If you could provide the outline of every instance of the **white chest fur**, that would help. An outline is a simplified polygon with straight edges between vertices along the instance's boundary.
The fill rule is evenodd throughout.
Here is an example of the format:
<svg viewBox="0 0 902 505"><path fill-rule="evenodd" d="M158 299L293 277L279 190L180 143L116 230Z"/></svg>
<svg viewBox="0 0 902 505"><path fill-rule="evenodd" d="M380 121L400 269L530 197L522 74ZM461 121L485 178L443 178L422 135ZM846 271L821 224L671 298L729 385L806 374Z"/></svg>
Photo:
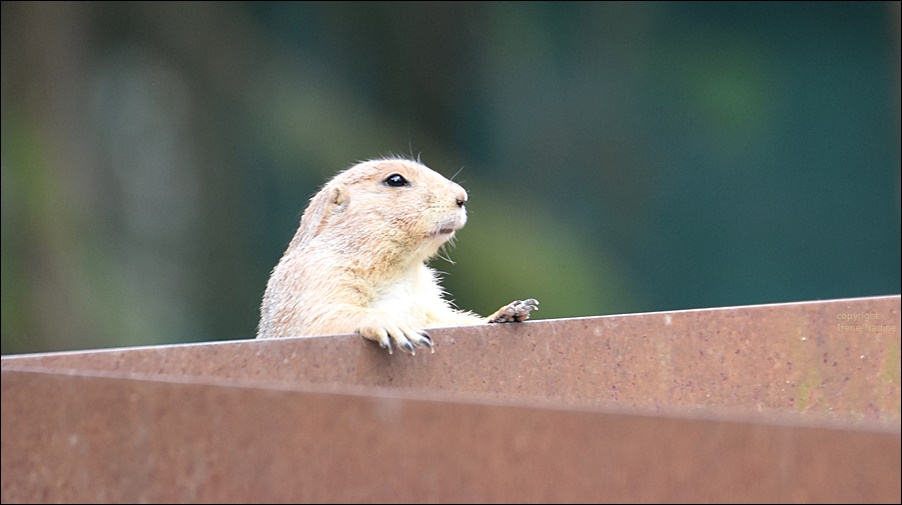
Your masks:
<svg viewBox="0 0 902 505"><path fill-rule="evenodd" d="M377 295L370 307L381 310L400 315L408 313L417 319L421 313L444 303L441 297L442 291L438 284L435 272L424 264L419 264L416 268L412 268L400 278L386 285Z"/></svg>

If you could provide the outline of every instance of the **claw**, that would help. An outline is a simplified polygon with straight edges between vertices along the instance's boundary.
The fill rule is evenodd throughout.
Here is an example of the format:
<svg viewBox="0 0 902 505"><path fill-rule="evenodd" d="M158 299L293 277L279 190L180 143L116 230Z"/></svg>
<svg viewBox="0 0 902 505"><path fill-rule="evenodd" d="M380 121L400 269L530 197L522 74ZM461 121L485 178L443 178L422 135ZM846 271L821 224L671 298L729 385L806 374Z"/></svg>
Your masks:
<svg viewBox="0 0 902 505"><path fill-rule="evenodd" d="M420 334L423 339L423 343L430 349L431 353L435 352L432 340L428 333L424 331L423 330Z"/></svg>
<svg viewBox="0 0 902 505"><path fill-rule="evenodd" d="M407 350L411 355L415 355L415 349L412 343L408 340L404 340L404 341L399 343L398 345L403 348Z"/></svg>
<svg viewBox="0 0 902 505"><path fill-rule="evenodd" d="M423 330L415 329L403 326L389 326L388 328L372 327L359 330L360 335L367 339L378 343L380 347L387 350L389 354L393 354L393 346L414 356L418 347L428 347L434 354L434 345L429 334Z"/></svg>

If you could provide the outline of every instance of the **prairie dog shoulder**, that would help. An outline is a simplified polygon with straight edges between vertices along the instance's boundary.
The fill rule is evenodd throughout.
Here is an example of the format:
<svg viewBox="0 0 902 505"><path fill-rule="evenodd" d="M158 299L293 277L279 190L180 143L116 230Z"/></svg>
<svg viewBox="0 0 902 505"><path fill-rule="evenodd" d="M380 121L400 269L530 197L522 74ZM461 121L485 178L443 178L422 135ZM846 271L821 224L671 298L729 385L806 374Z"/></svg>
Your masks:
<svg viewBox="0 0 902 505"><path fill-rule="evenodd" d="M357 332L391 350L391 341L412 352L416 346L433 346L423 328L496 322L469 312L456 310L445 300L435 272L424 263L466 223L467 191L419 162L402 159L383 159L362 162L334 176L312 198L286 251L272 272L262 302L258 338L352 333ZM518 316L508 314L509 320L525 320L538 302L528 300Z"/></svg>

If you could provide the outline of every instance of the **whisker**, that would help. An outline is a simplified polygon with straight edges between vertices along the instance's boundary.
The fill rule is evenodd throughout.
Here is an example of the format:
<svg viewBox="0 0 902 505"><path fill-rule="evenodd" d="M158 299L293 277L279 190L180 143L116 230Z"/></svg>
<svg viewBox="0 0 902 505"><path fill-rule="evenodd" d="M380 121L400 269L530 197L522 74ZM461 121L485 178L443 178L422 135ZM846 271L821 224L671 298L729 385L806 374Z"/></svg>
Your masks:
<svg viewBox="0 0 902 505"><path fill-rule="evenodd" d="M450 257L448 249L448 242L444 243L439 249L436 254L439 258L453 265L456 264Z"/></svg>

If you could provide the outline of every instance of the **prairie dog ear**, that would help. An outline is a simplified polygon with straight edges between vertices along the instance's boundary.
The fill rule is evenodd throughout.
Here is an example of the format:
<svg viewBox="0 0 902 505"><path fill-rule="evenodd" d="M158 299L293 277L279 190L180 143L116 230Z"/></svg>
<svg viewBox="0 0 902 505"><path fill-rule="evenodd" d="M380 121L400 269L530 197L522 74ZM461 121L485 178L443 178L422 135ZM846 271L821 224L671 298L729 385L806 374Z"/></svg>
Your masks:
<svg viewBox="0 0 902 505"><path fill-rule="evenodd" d="M333 216L337 215L347 208L350 200L350 193L343 184L332 184L324 187L313 197L303 215L298 229L290 245L291 248L302 245L317 236L324 228Z"/></svg>

